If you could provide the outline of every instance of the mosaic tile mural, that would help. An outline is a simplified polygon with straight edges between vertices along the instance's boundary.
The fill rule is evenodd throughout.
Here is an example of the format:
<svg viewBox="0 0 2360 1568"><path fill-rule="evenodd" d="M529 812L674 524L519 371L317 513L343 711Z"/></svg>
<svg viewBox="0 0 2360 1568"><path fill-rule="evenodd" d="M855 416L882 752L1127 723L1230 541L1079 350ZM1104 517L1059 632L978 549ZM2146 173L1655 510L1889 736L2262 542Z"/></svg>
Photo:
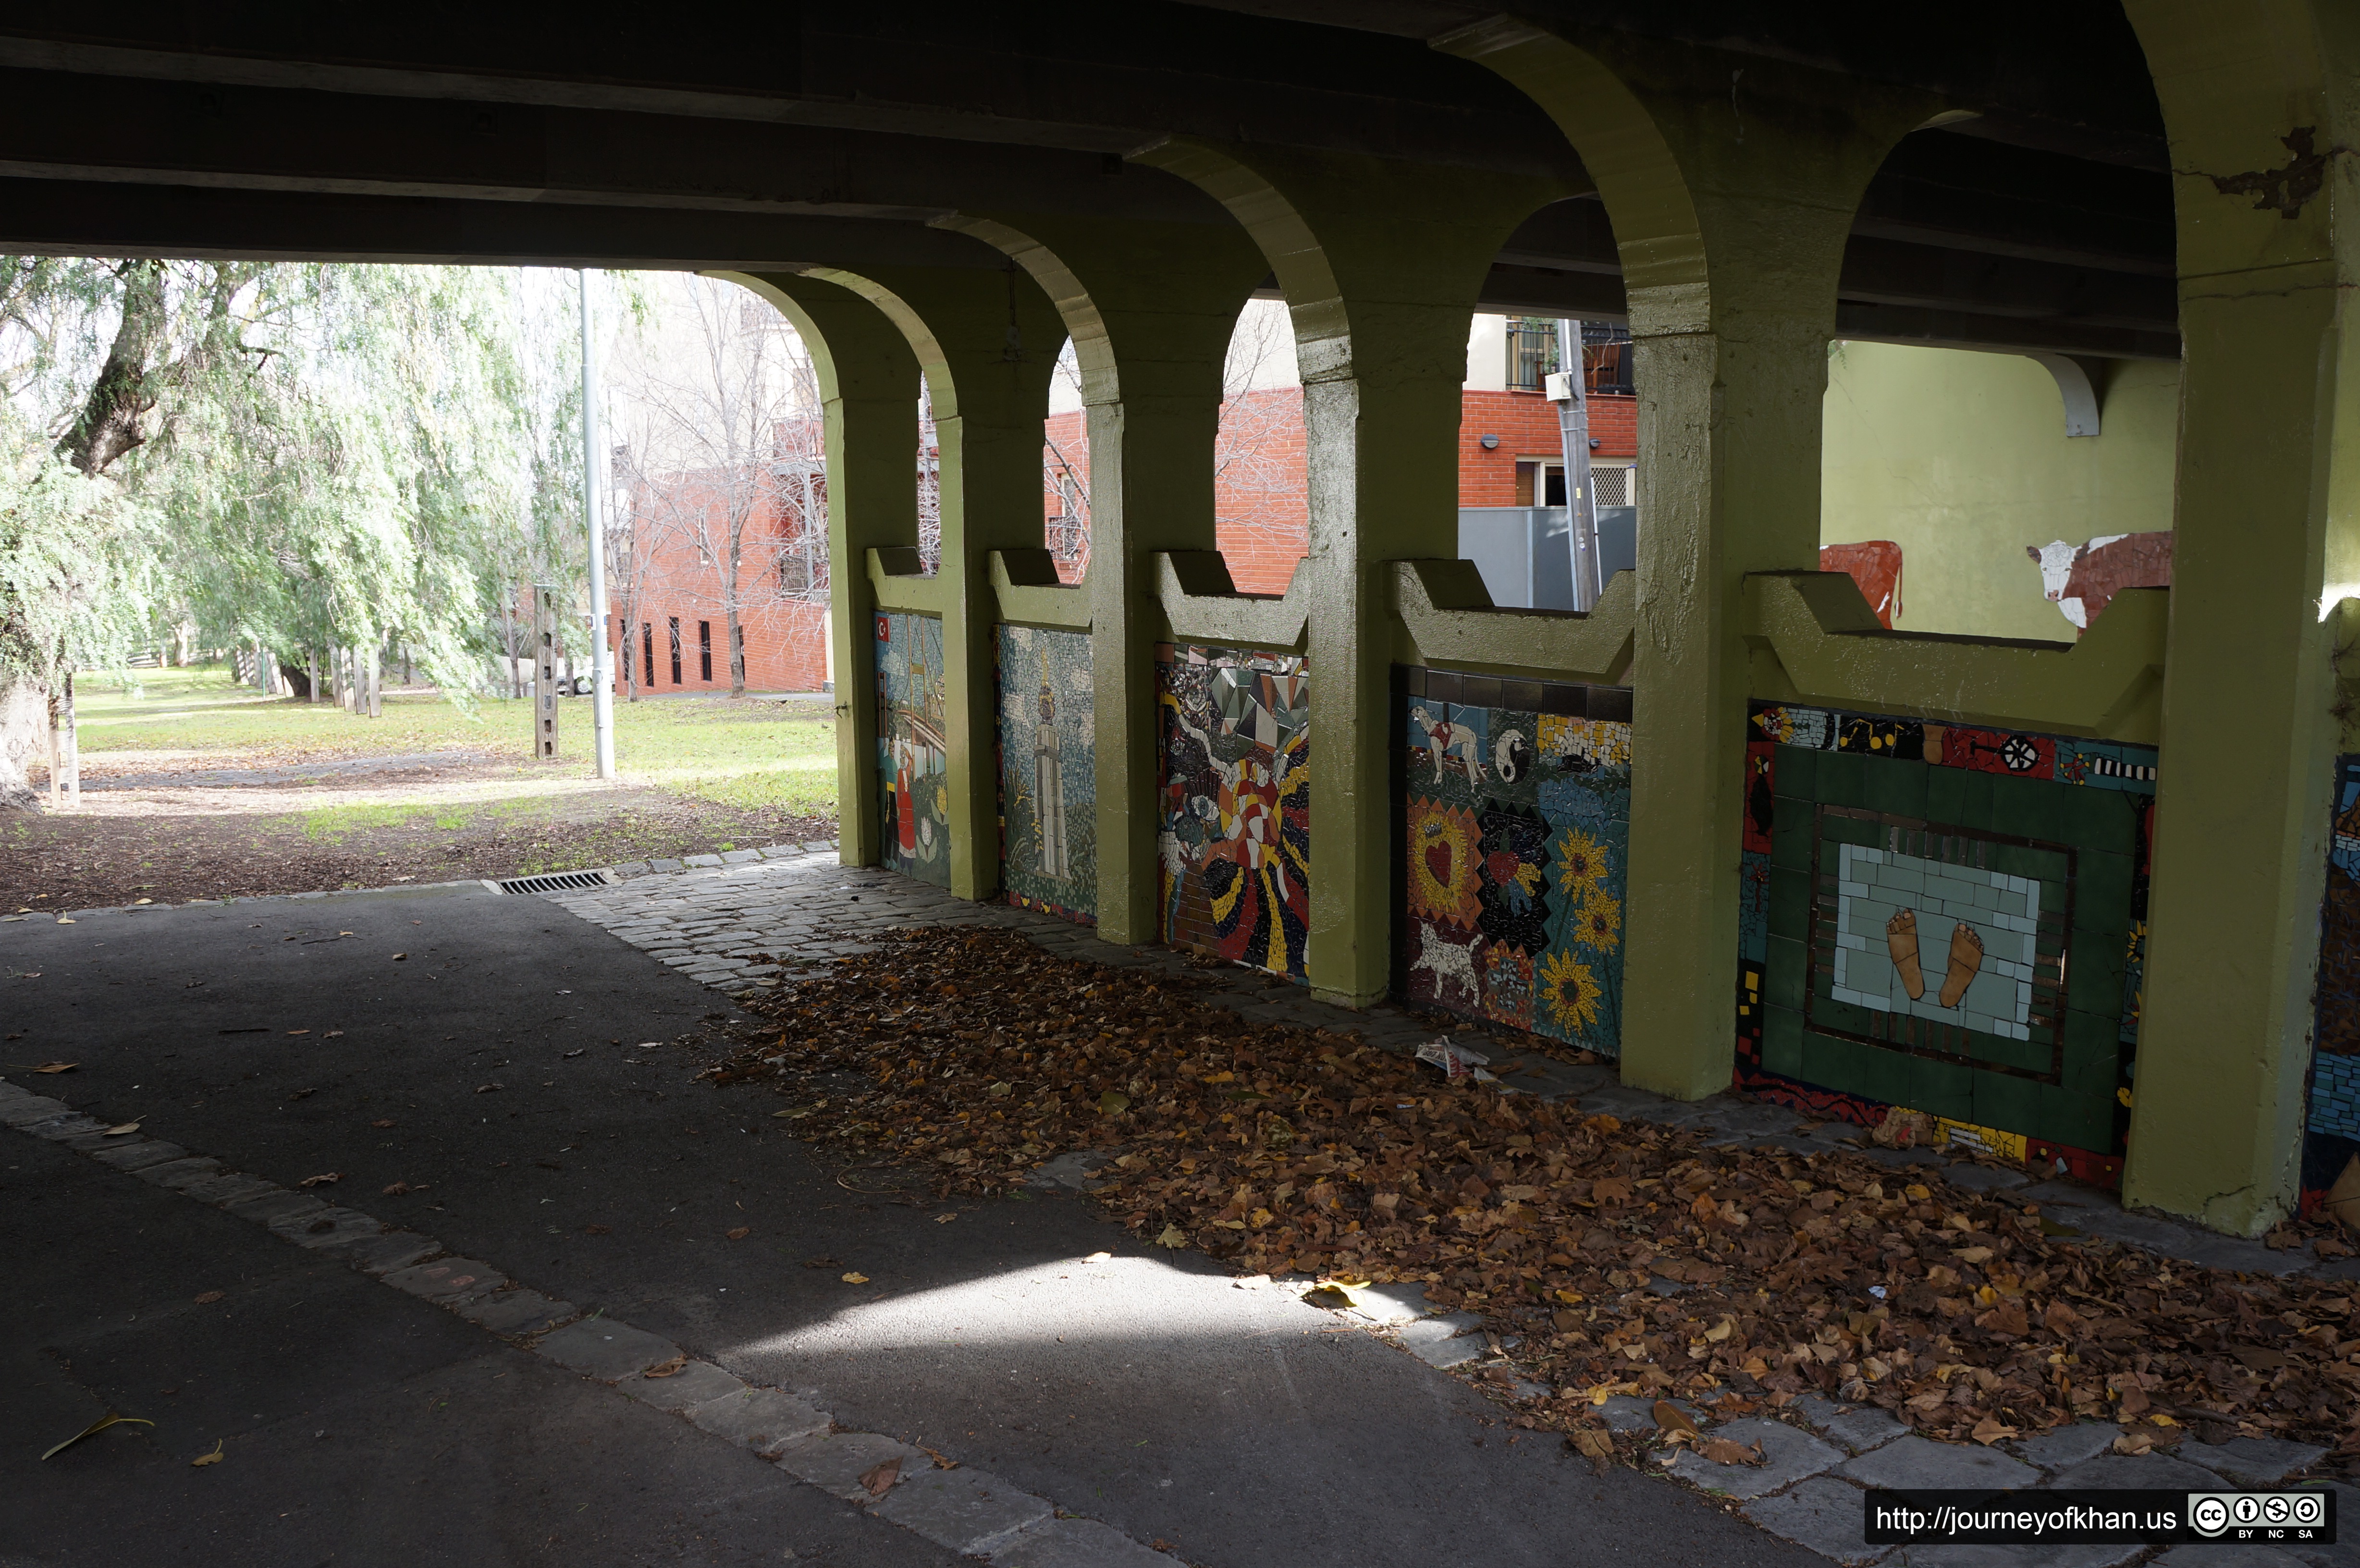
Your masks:
<svg viewBox="0 0 2360 1568"><path fill-rule="evenodd" d="M1096 922L1095 730L1089 635L1002 624L998 637L1000 812L1003 884L1010 902L1088 924Z"/></svg>
<svg viewBox="0 0 2360 1568"><path fill-rule="evenodd" d="M2153 748L1758 703L1751 710L1740 921L1739 1085L1816 1113L1888 1128L1896 1142L1964 1141L2043 1169L2117 1185L2134 1076L2156 770Z"/></svg>
<svg viewBox="0 0 2360 1568"><path fill-rule="evenodd" d="M1310 690L1306 661L1300 656L1162 644L1157 649L1160 764L1159 846L1162 935L1164 942L1303 979L1310 904Z"/></svg>
<svg viewBox="0 0 2360 1568"><path fill-rule="evenodd" d="M2322 948L2316 990L2316 1022L2301 1181L2305 1208L2311 1207L2360 1150L2360 756L2345 756L2338 760L2329 860L2322 920Z"/></svg>
<svg viewBox="0 0 2360 1568"><path fill-rule="evenodd" d="M885 867L943 887L949 883L943 628L940 617L889 611L875 615L878 760L881 798L881 863Z"/></svg>
<svg viewBox="0 0 2360 1568"><path fill-rule="evenodd" d="M1407 1000L1619 1055L1631 764L1631 694L1627 690L1474 676L1412 668L1395 670L1396 746L1403 768L1404 911L1395 986Z"/></svg>

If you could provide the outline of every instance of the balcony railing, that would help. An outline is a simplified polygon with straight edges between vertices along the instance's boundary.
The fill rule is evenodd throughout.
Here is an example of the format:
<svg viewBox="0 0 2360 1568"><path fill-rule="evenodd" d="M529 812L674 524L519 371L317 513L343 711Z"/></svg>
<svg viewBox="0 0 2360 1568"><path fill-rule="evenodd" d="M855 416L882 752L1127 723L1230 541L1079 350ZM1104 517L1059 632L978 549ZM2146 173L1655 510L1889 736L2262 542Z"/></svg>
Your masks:
<svg viewBox="0 0 2360 1568"><path fill-rule="evenodd" d="M1507 332L1507 385L1511 390L1539 391L1545 387L1546 376L1559 369L1556 320L1510 317ZM1633 396L1632 349L1627 329L1611 323L1585 322L1583 328L1585 387L1591 395Z"/></svg>

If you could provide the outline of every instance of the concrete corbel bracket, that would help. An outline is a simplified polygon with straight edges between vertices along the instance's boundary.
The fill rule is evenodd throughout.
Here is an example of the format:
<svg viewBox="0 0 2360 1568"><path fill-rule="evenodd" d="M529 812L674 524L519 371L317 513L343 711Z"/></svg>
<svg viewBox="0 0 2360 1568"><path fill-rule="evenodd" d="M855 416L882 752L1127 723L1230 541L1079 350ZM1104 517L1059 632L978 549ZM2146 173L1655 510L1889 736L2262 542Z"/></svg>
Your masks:
<svg viewBox="0 0 2360 1568"><path fill-rule="evenodd" d="M912 612L940 615L948 613L953 602L952 584L940 576L923 573L919 551L913 547L870 548L867 553L868 573L878 610Z"/></svg>
<svg viewBox="0 0 2360 1568"><path fill-rule="evenodd" d="M1744 583L1746 626L1754 649L1753 695L1761 698L1910 716L1943 722L2055 731L2147 745L2158 744L2169 591L2142 588L2119 593L2078 644L1889 632L1879 626L1852 579L1842 573L1801 572L1750 574Z"/></svg>
<svg viewBox="0 0 2360 1568"><path fill-rule="evenodd" d="M1237 593L1221 555L1215 551L1157 552L1154 559L1157 596L1175 639L1285 649L1300 647L1307 626L1307 561L1299 562L1284 596L1249 595Z"/></svg>
<svg viewBox="0 0 2360 1568"><path fill-rule="evenodd" d="M1394 609L1424 660L1532 670L1550 677L1606 685L1627 685L1633 659L1637 600L1635 573L1617 572L1589 614L1494 607L1473 562L1452 560L1417 560L1393 562Z"/></svg>
<svg viewBox="0 0 2360 1568"><path fill-rule="evenodd" d="M989 575L1004 621L1087 631L1092 624L1085 586L1063 584L1058 575L1054 556L1043 548L990 551L988 558Z"/></svg>

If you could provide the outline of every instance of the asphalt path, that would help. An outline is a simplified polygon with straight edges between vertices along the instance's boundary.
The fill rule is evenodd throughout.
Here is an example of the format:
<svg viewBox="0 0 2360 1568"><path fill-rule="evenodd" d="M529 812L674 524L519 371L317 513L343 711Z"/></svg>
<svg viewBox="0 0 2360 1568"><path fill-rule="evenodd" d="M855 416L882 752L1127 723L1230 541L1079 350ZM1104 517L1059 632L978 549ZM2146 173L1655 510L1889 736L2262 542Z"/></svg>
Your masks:
<svg viewBox="0 0 2360 1568"><path fill-rule="evenodd" d="M1461 1383L1277 1289L1240 1290L1210 1259L1144 1247L1070 1196L944 1203L895 1192L889 1171L834 1172L792 1139L768 1094L693 1083L708 1054L670 1042L728 1010L727 1000L542 899L429 889L108 913L0 926L0 1057L11 1080L287 1185L333 1173L319 1194L425 1233L537 1290L661 1334L743 1377L803 1393L845 1425L923 1443L1199 1564L1823 1563L1669 1482L1579 1460ZM947 1554L708 1436L255 1225L19 1132L0 1130L0 1232L16 1310L0 1387L0 1564L155 1560L213 1563L941 1562ZM158 1423L100 1433L43 1464L35 1456L108 1409ZM79 1064L52 1077L20 1070L53 1059Z"/></svg>

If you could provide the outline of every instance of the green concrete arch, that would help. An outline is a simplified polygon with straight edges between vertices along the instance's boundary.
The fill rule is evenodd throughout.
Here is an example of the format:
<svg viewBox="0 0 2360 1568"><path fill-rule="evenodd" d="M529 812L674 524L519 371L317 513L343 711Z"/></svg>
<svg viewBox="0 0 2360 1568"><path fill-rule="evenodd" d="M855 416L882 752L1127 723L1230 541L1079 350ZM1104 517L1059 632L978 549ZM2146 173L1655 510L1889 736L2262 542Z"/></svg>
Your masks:
<svg viewBox="0 0 2360 1568"><path fill-rule="evenodd" d="M768 301L794 325L811 354L823 403L824 449L829 489L830 643L836 684L839 857L847 865L874 865L880 857L880 815L875 779L876 720L870 616L878 606L866 566L874 550L914 551L917 537L915 472L919 364L900 327L849 289L798 275L716 272L708 275L738 284Z"/></svg>
<svg viewBox="0 0 2360 1568"><path fill-rule="evenodd" d="M2164 681L2150 931L2125 1186L2125 1198L2244 1235L2266 1230L2297 1199L2336 750L2339 746L2333 607L2360 579L2360 331L2355 331L2353 284L2360 281L2360 161L2349 150L2360 137L2360 16L2341 0L2128 0L2125 8L2148 59L2169 140L2179 245L2182 376L2173 525L2174 579ZM2222 746L2212 735L2233 722L2241 744Z"/></svg>
<svg viewBox="0 0 2360 1568"><path fill-rule="evenodd" d="M1645 294L1645 309L1699 321L1710 287L1704 230L1682 163L1649 109L1626 82L1596 55L1535 25L1505 16L1488 18L1433 39L1432 47L1484 66L1514 84L1552 116L1583 161L1608 213L1635 321ZM1671 323L1649 322L1653 330L1666 330Z"/></svg>

